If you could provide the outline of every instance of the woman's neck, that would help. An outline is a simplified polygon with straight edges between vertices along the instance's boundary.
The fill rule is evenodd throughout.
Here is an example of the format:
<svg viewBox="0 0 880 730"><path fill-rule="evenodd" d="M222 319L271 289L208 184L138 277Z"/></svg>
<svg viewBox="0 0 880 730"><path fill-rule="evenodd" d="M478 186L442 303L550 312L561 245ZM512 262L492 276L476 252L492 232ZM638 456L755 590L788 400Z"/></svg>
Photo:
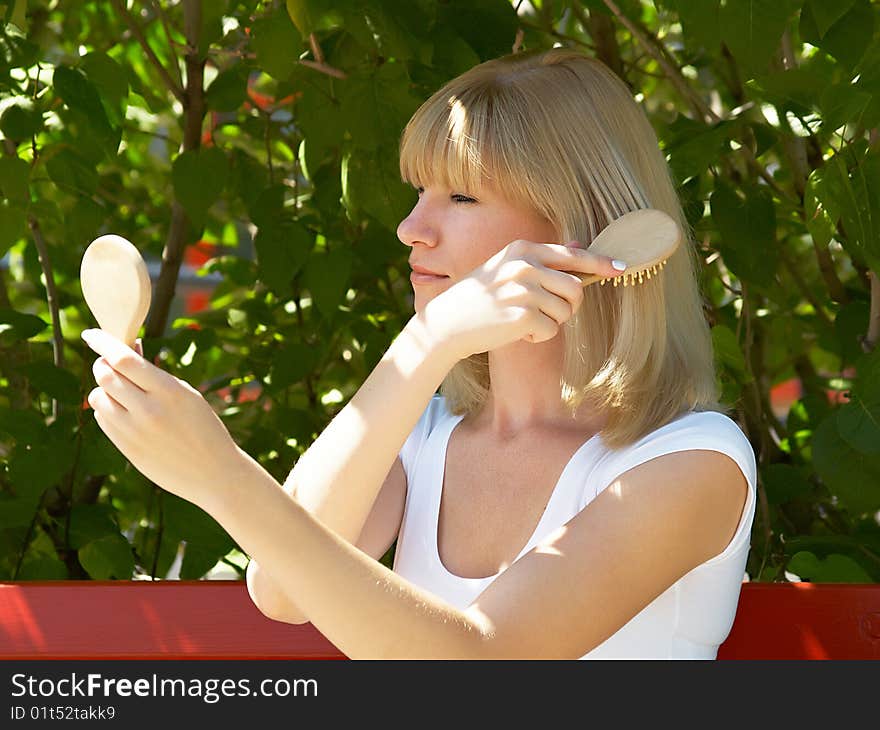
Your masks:
<svg viewBox="0 0 880 730"><path fill-rule="evenodd" d="M563 334L561 332L551 340L540 343L531 343L520 340L488 353L490 392L486 403L474 419L473 424L503 440L514 437L519 433L542 427L555 427L599 430L595 414L586 413L582 407L573 418L561 397L561 380L564 352Z"/></svg>

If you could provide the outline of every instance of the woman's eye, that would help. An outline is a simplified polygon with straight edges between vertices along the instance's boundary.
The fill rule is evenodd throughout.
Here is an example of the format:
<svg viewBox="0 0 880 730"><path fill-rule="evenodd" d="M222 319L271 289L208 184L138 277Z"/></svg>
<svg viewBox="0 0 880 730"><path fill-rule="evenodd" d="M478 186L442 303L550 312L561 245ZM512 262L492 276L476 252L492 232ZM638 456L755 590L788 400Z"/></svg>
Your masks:
<svg viewBox="0 0 880 730"><path fill-rule="evenodd" d="M476 203L477 201L470 197L460 194L453 194L450 198L456 202L465 203Z"/></svg>

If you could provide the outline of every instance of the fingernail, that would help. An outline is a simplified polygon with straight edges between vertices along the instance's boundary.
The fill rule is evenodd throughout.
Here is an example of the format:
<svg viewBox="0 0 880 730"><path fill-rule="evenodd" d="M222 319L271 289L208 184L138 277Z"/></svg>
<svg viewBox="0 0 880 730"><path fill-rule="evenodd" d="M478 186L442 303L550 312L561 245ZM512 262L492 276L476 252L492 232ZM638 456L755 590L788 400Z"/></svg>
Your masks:
<svg viewBox="0 0 880 730"><path fill-rule="evenodd" d="M612 262L612 267L619 271L623 271L627 268L627 264L620 260L614 259Z"/></svg>
<svg viewBox="0 0 880 730"><path fill-rule="evenodd" d="M92 335L92 331L89 329L87 329L82 331L81 335L82 339L88 341L88 340Z"/></svg>

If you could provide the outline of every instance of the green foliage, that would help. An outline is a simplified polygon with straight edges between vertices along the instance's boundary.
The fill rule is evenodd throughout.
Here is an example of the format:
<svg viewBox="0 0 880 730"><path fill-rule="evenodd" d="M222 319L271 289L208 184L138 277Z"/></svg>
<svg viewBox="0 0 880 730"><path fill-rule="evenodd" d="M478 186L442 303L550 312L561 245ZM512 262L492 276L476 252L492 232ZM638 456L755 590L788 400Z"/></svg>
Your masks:
<svg viewBox="0 0 880 730"><path fill-rule="evenodd" d="M148 358L160 355L162 368L200 387L235 437L279 481L365 379L413 311L404 246L396 239L395 228L416 199L397 171L397 143L406 120L443 82L479 62L520 48L579 47L618 67L658 133L698 247L703 285L723 393L758 453L760 497L747 570L754 580L784 579L785 570L812 581L880 581L880 355L864 339L880 303L871 301L869 271L880 272L880 232L873 226L880 201L880 47L877 4L866 0L665 0L616 2L637 35L601 0L522 4L508 0L246 0L203 3L196 37L186 38L184 4L138 3L128 18L109 2L28 0L9 4L0 29L0 252L0 438L0 580L163 578L179 557L181 578L202 578L221 561L233 566L237 545L209 515L147 482L107 440L82 402L92 386L92 358L77 334L92 323L78 283L79 264L87 243L104 232L126 236L174 279L186 246L211 245L211 258L199 269L211 298L205 310L185 314L177 299L154 308L143 335ZM773 409L771 390L796 377L803 392L785 413ZM612 47L607 36L590 36L608 22L615 30Z"/></svg>

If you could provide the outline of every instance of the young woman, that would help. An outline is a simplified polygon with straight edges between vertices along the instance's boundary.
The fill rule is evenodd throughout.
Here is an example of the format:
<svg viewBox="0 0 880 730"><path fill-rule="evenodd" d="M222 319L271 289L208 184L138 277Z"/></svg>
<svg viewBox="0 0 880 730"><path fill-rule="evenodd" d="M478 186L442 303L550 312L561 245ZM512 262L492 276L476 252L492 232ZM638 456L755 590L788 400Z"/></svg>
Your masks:
<svg viewBox="0 0 880 730"><path fill-rule="evenodd" d="M599 62L558 48L544 53L516 55L483 63L448 83L418 110L402 135L401 174L418 189L419 200L397 232L409 250L415 313L357 393L296 464L283 487L237 446L199 393L98 331L89 344L102 355L94 368L99 385L89 397L99 424L143 474L211 513L251 557L247 582L251 597L265 615L291 623L310 622L351 658L713 658L732 625L744 572L755 505L756 459L747 439L718 403L711 340L702 311L693 246L680 246L659 276L633 287L583 286L572 272L620 275L610 258L589 253L588 244L611 220L637 208L660 208L687 228L652 127L623 84ZM397 539L393 572L377 561Z"/></svg>

